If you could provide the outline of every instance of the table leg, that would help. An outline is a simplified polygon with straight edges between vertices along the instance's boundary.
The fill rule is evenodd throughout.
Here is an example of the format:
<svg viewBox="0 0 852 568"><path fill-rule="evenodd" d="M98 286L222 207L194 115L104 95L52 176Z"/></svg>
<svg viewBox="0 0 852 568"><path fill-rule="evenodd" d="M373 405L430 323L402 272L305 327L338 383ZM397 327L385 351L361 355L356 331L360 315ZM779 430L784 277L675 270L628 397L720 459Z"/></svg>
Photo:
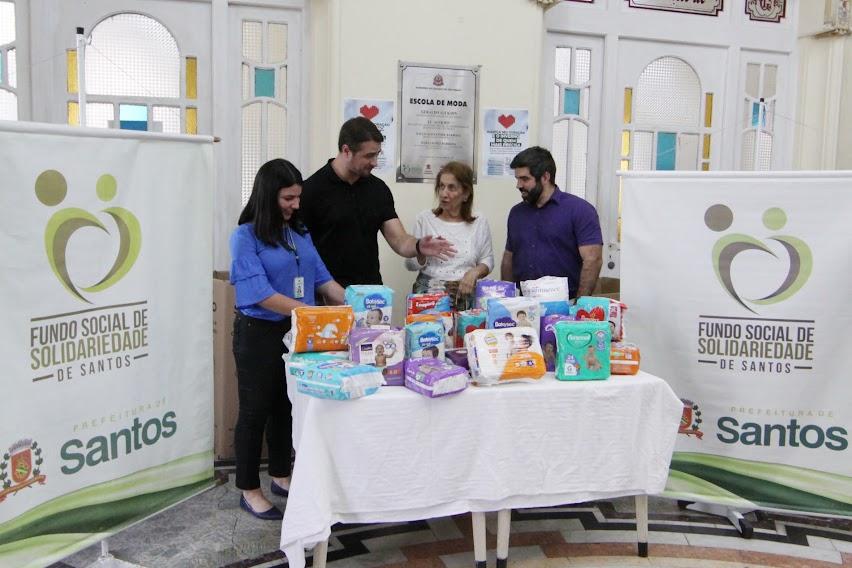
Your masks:
<svg viewBox="0 0 852 568"><path fill-rule="evenodd" d="M472 512L471 515L474 546L475 568L486 568L487 551L486 542L485 513L481 512Z"/></svg>
<svg viewBox="0 0 852 568"><path fill-rule="evenodd" d="M313 568L326 568L327 555L328 547L328 540L326 540L316 544L313 550L312 563Z"/></svg>
<svg viewBox="0 0 852 568"><path fill-rule="evenodd" d="M497 568L506 568L507 566L509 543L511 513L511 509L505 509L498 512L497 533L496 564Z"/></svg>
<svg viewBox="0 0 852 568"><path fill-rule="evenodd" d="M638 537L638 555L641 557L648 557L648 499L647 495L635 495L637 529Z"/></svg>

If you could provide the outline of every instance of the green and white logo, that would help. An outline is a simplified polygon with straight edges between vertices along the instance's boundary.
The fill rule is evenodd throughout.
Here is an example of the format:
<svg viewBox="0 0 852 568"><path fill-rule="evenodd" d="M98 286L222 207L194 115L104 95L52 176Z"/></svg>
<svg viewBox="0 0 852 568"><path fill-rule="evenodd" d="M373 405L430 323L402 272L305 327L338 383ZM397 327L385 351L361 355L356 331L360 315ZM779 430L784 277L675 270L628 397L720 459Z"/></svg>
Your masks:
<svg viewBox="0 0 852 568"><path fill-rule="evenodd" d="M94 227L108 234L113 234L95 215L83 209L72 207L68 207L55 212L45 227L45 250L48 261L54 273L66 289L77 298L87 303L91 303L82 293L97 293L114 285L130 271L138 257L142 241L141 229L138 219L129 211L121 207L107 207L99 212L108 214L114 222L119 239L119 248L116 258L107 273L94 284L87 286L81 286L74 282L69 274L67 252L68 246L72 237L78 230L88 227ZM50 208L62 203L67 194L67 183L65 178L58 170L44 170L35 181L35 194L40 202ZM117 195L117 181L111 174L102 174L96 184L96 193L98 198L105 203L110 201Z"/></svg>
<svg viewBox="0 0 852 568"><path fill-rule="evenodd" d="M738 233L732 233L723 236L716 242L712 250L712 262L718 280L731 297L750 312L757 313L749 304L763 306L779 303L791 297L801 289L810 277L813 266L813 258L809 246L802 240L794 236L774 234L766 239L780 243L786 252L788 264L786 275L778 286L766 295L756 298L744 298L736 289L732 272L733 261L740 254L747 251L756 251L779 258L764 242L750 235ZM715 204L707 209L704 216L704 222L709 229L716 232L726 231L733 224L733 213L727 205ZM773 207L765 211L762 218L763 226L772 231L780 231L787 224L787 215L781 208Z"/></svg>

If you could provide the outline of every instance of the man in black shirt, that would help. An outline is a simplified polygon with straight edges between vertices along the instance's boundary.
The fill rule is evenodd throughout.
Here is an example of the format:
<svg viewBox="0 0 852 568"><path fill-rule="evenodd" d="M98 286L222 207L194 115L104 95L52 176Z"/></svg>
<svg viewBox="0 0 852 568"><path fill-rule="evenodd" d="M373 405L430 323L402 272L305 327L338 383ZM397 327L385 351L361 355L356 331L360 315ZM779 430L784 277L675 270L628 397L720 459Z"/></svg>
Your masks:
<svg viewBox="0 0 852 568"><path fill-rule="evenodd" d="M375 125L365 117L356 117L345 122L341 128L338 144L339 154L304 181L300 207L302 216L320 255L335 280L343 286L354 284L381 284L377 235L380 230L389 245L399 255L408 258L421 254L445 259L454 255L456 249L442 237L428 236L418 239L406 232L395 211L392 193L386 184L370 172L376 167L384 137Z"/></svg>

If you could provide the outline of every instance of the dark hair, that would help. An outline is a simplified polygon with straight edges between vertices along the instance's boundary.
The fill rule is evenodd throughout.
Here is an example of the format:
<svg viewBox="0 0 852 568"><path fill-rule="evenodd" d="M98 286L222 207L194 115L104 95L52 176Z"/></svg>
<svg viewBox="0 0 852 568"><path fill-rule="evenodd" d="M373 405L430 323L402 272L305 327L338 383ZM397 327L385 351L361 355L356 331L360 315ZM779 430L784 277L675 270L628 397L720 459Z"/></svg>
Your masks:
<svg viewBox="0 0 852 568"><path fill-rule="evenodd" d="M527 312L524 310L519 310L516 315L518 316L516 317L520 317L521 314L524 314L522 315L527 316Z"/></svg>
<svg viewBox="0 0 852 568"><path fill-rule="evenodd" d="M451 161L441 167L436 177L434 190L437 197L439 190L440 179L443 174L449 174L454 176L463 190L465 195L468 199L461 203L460 213L464 222L471 223L476 219L472 215L473 197L473 171L470 166L464 163L456 161ZM438 216L444 211L440 205L431 211L434 215Z"/></svg>
<svg viewBox="0 0 852 568"><path fill-rule="evenodd" d="M290 162L281 158L268 161L260 167L255 177L251 195L240 216L237 224L254 223L254 232L257 238L268 245L275 246L283 244L283 229L285 224L300 235L304 235L307 231L300 218L298 210L294 211L288 223L284 221L278 201L278 196L281 189L296 185L301 186L303 182L301 172Z"/></svg>
<svg viewBox="0 0 852 568"><path fill-rule="evenodd" d="M534 178L539 181L545 172L550 173L550 182L555 185L556 166L555 162L550 152L546 149L539 146L533 146L522 151L515 156L510 164L510 168L514 169L523 167L527 167Z"/></svg>
<svg viewBox="0 0 852 568"><path fill-rule="evenodd" d="M338 142L338 150L342 151L344 145L348 146L351 151L355 153L359 150L362 143L369 141L380 143L384 142L384 137L374 123L365 117L359 116L350 119L344 122L340 130Z"/></svg>

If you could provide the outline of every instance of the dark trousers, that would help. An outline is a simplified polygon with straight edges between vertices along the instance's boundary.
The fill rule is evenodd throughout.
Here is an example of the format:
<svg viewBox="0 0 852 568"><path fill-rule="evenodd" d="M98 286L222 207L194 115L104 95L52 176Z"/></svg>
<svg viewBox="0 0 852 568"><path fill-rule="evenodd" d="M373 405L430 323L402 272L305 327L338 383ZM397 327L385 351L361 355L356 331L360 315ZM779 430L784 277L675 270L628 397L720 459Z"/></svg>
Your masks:
<svg viewBox="0 0 852 568"><path fill-rule="evenodd" d="M235 432L236 474L235 486L243 491L260 488L259 471L264 431L266 432L270 477L284 477L290 475L290 465L292 441L292 407L286 392L285 367L282 357L285 350L282 340L290 325L290 318L280 322L273 322L250 317L237 313L234 324L233 344L238 380L239 412Z"/></svg>

